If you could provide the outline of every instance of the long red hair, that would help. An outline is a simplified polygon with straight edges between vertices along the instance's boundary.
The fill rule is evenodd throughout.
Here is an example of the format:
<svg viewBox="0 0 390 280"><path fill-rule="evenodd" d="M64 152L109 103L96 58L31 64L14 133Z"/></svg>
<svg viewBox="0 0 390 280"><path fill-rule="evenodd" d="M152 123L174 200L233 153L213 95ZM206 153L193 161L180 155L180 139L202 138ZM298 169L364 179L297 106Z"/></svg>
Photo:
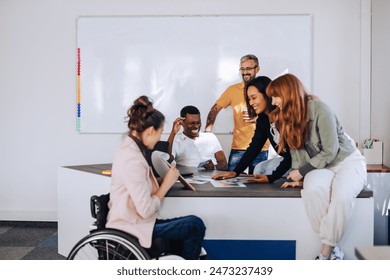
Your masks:
<svg viewBox="0 0 390 280"><path fill-rule="evenodd" d="M266 91L269 97L280 97L282 101L281 108L277 107L274 111L270 113L270 120L275 123L275 125L279 131L280 137L278 147L278 154L287 146L291 149L298 149L303 148L307 136L308 128L308 117L307 100L313 97L306 93L303 85L297 77L291 74L285 74L285 75L278 77L269 84Z"/></svg>

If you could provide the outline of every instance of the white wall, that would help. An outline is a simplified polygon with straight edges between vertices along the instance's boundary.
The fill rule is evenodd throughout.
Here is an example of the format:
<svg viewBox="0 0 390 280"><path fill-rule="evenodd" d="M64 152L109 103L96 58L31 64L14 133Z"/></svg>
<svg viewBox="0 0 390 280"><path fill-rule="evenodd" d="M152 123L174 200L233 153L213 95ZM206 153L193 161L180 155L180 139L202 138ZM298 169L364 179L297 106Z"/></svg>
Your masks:
<svg viewBox="0 0 390 280"><path fill-rule="evenodd" d="M293 14L308 13L313 15L313 92L334 108L348 133L357 140L362 140L365 132L370 129L360 121L360 111L366 111L366 105L359 102L370 94L361 90L363 81L369 78L361 76L361 61L370 54L361 53L361 0L271 0L199 0L195 1L169 0L0 0L0 120L1 135L0 140L0 220L56 220L57 198L56 168L59 166L111 162L121 134L77 134L76 129L76 17L83 15L130 15L227 14ZM230 136L220 136L224 149L229 150ZM255 34L245 44L253 44L261 34ZM377 123L381 130L386 125L380 118Z"/></svg>
<svg viewBox="0 0 390 280"><path fill-rule="evenodd" d="M389 34L390 20L390 1L386 0L373 0L372 5L373 18L372 27L372 81L371 124L372 122L371 133L372 138L380 139L384 142L383 161L386 166L390 166L390 85L389 72L388 68L390 64L390 38Z"/></svg>

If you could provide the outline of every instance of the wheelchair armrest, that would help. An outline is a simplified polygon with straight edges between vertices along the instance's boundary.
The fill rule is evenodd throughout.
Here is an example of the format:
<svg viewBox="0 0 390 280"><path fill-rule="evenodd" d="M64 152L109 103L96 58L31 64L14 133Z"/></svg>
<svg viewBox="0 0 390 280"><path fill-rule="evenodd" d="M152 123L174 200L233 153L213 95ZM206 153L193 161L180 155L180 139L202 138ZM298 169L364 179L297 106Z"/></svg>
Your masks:
<svg viewBox="0 0 390 280"><path fill-rule="evenodd" d="M90 198L90 210L92 218L95 218L96 220L96 210L97 212L96 205L96 201L98 198L99 197L95 195Z"/></svg>
<svg viewBox="0 0 390 280"><path fill-rule="evenodd" d="M109 211L108 204L110 197L108 192L108 194L104 194L99 196L95 195L91 197L90 201L90 205L91 215L95 220L96 218L96 223L95 223L98 229L106 228L105 227L108 211Z"/></svg>

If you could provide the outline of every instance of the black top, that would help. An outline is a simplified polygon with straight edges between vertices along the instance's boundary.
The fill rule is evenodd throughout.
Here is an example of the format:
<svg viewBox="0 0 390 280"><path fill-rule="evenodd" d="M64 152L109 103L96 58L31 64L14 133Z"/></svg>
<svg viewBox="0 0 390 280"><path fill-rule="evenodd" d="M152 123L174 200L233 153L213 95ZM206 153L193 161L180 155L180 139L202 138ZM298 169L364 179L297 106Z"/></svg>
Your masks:
<svg viewBox="0 0 390 280"><path fill-rule="evenodd" d="M256 127L254 135L249 146L240 161L237 165L233 171L239 175L249 166L258 155L261 151L267 139L269 139L271 144L276 151L277 149L277 144L274 140L273 136L271 135L269 118L267 114L262 113L258 115L256 123ZM291 167L291 156L289 150L286 148L280 155L283 159L278 167L273 172L271 175L267 175L269 182L272 182L282 177Z"/></svg>

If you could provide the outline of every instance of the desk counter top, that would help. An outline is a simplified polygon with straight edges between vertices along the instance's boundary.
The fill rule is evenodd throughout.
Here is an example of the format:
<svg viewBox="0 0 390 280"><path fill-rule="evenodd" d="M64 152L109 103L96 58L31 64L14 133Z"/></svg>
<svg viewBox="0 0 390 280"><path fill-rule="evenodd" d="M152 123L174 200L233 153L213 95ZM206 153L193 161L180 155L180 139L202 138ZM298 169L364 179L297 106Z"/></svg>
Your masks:
<svg viewBox="0 0 390 280"><path fill-rule="evenodd" d="M368 247L358 247L355 249L355 253L359 260L390 260L390 246L370 246Z"/></svg>
<svg viewBox="0 0 390 280"><path fill-rule="evenodd" d="M257 197L270 197L293 198L300 198L301 196L300 190L303 188L280 188L280 187L284 180L279 180L274 183L262 184L253 183L247 184L247 187L229 187L217 188L213 187L211 183L208 182L203 184L192 184L197 191L192 191L185 189L181 183L176 183L167 194L168 197L246 197L250 198ZM107 163L103 164L84 165L74 166L66 166L64 167L76 170L110 177L110 175L103 175L101 171L111 169L112 165L111 163ZM365 189L357 196L360 198L366 198L373 197L373 190ZM210 175L214 172L206 171L197 171L201 173L199 174Z"/></svg>
<svg viewBox="0 0 390 280"><path fill-rule="evenodd" d="M66 166L64 167L87 172L102 175L102 170L108 170L112 168L112 163L104 163L102 164L81 165L73 166ZM370 173L390 173L390 168L384 165L378 164L368 164L367 167L367 172Z"/></svg>
<svg viewBox="0 0 390 280"><path fill-rule="evenodd" d="M390 168L384 165L378 164L367 164L367 172L370 173L390 173Z"/></svg>

